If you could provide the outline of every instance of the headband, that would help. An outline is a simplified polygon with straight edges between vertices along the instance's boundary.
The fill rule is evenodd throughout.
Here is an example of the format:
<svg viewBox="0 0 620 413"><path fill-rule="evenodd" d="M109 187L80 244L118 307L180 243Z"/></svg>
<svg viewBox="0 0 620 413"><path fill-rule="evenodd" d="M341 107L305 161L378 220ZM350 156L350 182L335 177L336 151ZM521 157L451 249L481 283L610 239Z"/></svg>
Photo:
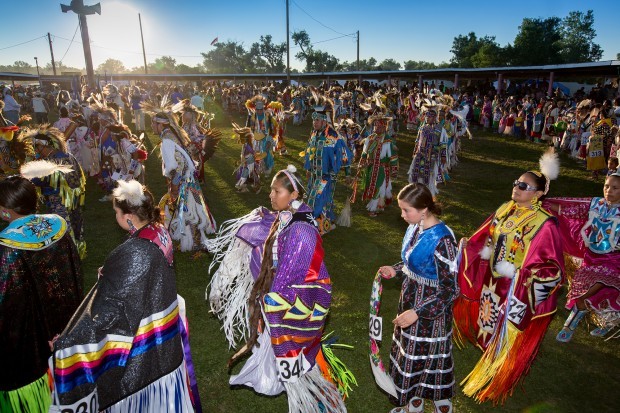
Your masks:
<svg viewBox="0 0 620 413"><path fill-rule="evenodd" d="M297 178L294 174L296 170L295 166L291 165L288 165L286 169L281 170L288 178L291 183L295 192L296 190L299 194L299 190L297 184L301 185Z"/></svg>
<svg viewBox="0 0 620 413"><path fill-rule="evenodd" d="M545 179L545 187L543 191L543 195L545 195L548 193L550 185L550 180L547 176L542 173L538 171L537 171L532 170L527 172L530 173L534 175L539 178L544 177Z"/></svg>

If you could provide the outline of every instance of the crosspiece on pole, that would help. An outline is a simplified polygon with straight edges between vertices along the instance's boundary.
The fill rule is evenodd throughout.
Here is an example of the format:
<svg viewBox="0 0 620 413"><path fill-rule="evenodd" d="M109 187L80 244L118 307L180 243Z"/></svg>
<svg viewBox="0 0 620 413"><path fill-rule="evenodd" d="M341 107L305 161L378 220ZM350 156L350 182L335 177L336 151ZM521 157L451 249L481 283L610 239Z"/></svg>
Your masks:
<svg viewBox="0 0 620 413"><path fill-rule="evenodd" d="M64 13L71 11L75 12L78 16L81 30L82 41L84 52L86 67L88 86L93 90L95 90L97 86L95 82L91 51L86 18L87 15L91 15L96 13L100 15L101 13L101 7L100 3L90 6L83 5L83 0L72 0L69 6L61 4L61 11Z"/></svg>

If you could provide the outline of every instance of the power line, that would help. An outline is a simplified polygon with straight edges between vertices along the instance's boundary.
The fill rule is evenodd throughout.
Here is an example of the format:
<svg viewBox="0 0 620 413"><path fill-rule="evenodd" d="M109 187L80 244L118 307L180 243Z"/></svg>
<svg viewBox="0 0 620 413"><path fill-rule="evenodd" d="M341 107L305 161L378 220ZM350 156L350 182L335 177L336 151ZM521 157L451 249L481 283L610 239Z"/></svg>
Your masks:
<svg viewBox="0 0 620 413"><path fill-rule="evenodd" d="M101 46L91 43L91 46L97 48L118 52L126 53L131 54L137 54L142 55L142 52L136 51L131 51L119 49L109 48L110 47ZM203 56L191 55L176 55L156 53L146 53L147 55L154 56L166 56L184 58L182 57L189 58L200 58ZM54 36L63 40L69 41L71 40L58 36ZM77 44L82 42L76 41Z"/></svg>
<svg viewBox="0 0 620 413"><path fill-rule="evenodd" d="M15 47L32 42L46 37L46 35L44 35L31 40L20 43L14 45L1 48L0 49L1 50L3 50Z"/></svg>
<svg viewBox="0 0 620 413"><path fill-rule="evenodd" d="M318 23L322 26L334 32L343 36L351 37L354 35L352 34L345 34L334 29L324 24L315 18L307 12L293 0L291 0L300 10L313 20Z"/></svg>
<svg viewBox="0 0 620 413"><path fill-rule="evenodd" d="M64 59L64 58L68 52L72 44L77 33L77 31L80 25L79 26L79 21L78 19L78 24L76 27L76 29L68 47L62 58L60 60L61 63Z"/></svg>
<svg viewBox="0 0 620 413"><path fill-rule="evenodd" d="M314 42L309 45L313 45L326 42L335 40L340 39L346 37L350 37L350 35L344 34L344 35L328 39ZM300 48L299 44L294 46L290 47L292 48Z"/></svg>

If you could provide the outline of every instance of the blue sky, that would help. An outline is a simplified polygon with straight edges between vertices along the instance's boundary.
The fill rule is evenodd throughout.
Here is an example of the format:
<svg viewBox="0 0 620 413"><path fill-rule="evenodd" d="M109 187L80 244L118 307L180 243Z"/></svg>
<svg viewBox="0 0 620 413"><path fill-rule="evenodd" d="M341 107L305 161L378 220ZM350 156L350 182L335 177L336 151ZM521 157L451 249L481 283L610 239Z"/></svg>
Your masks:
<svg viewBox="0 0 620 413"><path fill-rule="evenodd" d="M614 38L618 8L616 1L602 0L580 1L569 0L471 1L417 1L394 0L381 2L364 0L290 0L290 31L307 30L316 48L326 51L342 60L352 61L356 60L356 43L353 36L342 36L360 31L360 59L373 57L379 61L390 57L401 63L406 60L423 60L438 63L450 60L453 37L473 31L479 36L492 35L501 46L512 42L524 17L543 18L554 16L565 17L569 11L593 9L595 18L596 41L604 49L603 60L612 60L620 50L620 45ZM275 42L286 41L285 0L248 1L244 0L215 1L211 0L101 0L102 14L88 17L94 68L109 58L121 60L128 68L143 65L138 18L141 13L148 63L163 55L172 56L177 62L193 66L203 61L199 53L211 50L210 42L216 37L221 41L231 40L242 42L247 49L263 35L271 34ZM51 61L46 34L51 32L55 58L67 65L81 68L85 67L76 14L61 12L59 3L69 4L70 0L23 0L2 2L3 28L0 38L0 65L22 60L34 65L34 56L38 57L40 66L44 66ZM302 69L304 64L293 57L298 49L291 47L291 67ZM95 4L94 0L86 0L85 4Z"/></svg>

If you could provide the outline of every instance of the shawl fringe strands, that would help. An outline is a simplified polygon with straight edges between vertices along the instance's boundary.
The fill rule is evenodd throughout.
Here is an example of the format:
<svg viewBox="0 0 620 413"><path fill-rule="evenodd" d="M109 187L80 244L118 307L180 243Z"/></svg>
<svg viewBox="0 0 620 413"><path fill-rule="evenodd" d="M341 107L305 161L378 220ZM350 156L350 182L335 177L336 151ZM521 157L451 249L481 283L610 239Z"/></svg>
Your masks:
<svg viewBox="0 0 620 413"><path fill-rule="evenodd" d="M481 403L491 401L495 404L499 403L503 404L509 395L510 397L518 383L529 373L531 366L537 355L544 336L551 321L551 316L534 318L522 333L512 323L507 323L508 332L504 341L500 340L499 328L482 357L469 374L460 384L464 385L463 393Z"/></svg>
<svg viewBox="0 0 620 413"><path fill-rule="evenodd" d="M142 389L118 402L103 411L107 413L159 413L163 411L176 412L194 412L194 408L190 399L187 384L187 373L184 362L178 368Z"/></svg>
<svg viewBox="0 0 620 413"><path fill-rule="evenodd" d="M256 209L243 217L226 221L221 226L215 238L207 241L206 245L213 258L208 270L210 274L217 268L205 293L205 297L209 302L211 310L223 324L222 328L225 333L230 348L236 348L240 340L247 340L249 336L249 310L248 301L254 282L250 267L250 262L252 247L235 236L239 230L244 224L261 221L260 209Z"/></svg>
<svg viewBox="0 0 620 413"><path fill-rule="evenodd" d="M318 368L314 368L302 376L295 382L284 382L288 399L289 413L346 413L347 411L342 397L335 385L325 379Z"/></svg>
<svg viewBox="0 0 620 413"><path fill-rule="evenodd" d="M48 411L51 403L51 399L50 395L51 391L48 373L44 373L46 374L32 383L12 391L0 392L0 412L7 413L36 413Z"/></svg>
<svg viewBox="0 0 620 413"><path fill-rule="evenodd" d="M353 384L357 386L357 381L350 369L333 353L333 348L340 348L353 349L353 346L342 344L335 344L336 338L331 338L333 332L323 335L321 342L321 350L317 354L315 361L322 373L325 379L335 384L345 400L348 396L348 392L352 390L351 385Z"/></svg>

